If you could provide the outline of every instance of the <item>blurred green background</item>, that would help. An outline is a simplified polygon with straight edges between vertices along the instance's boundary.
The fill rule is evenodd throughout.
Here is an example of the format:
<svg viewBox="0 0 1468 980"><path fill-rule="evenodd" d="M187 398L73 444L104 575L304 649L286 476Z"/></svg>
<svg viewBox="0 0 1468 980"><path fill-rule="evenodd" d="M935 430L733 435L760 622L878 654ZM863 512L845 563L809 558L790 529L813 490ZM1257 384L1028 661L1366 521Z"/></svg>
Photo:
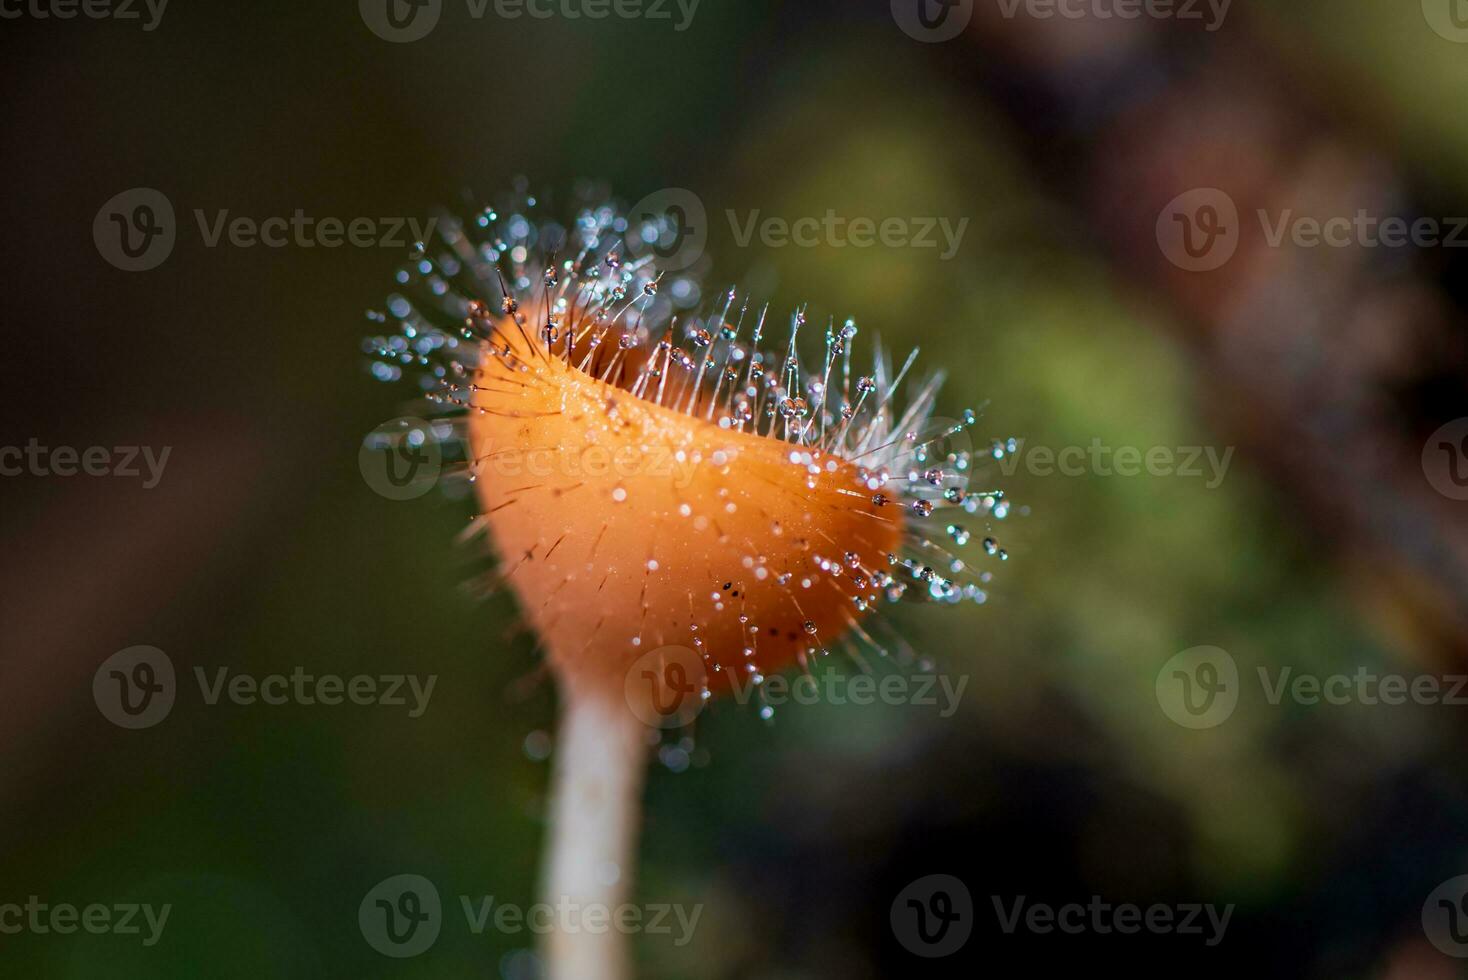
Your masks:
<svg viewBox="0 0 1468 980"><path fill-rule="evenodd" d="M953 718L918 705L788 707L767 725L751 709L716 703L699 721L689 770L651 773L638 897L705 906L691 944L637 940L640 976L773 978L973 975L1125 965L1137 975L1438 978L1464 974L1423 936L1422 902L1444 880L1468 872L1464 707L1270 704L1251 680L1257 667L1312 673L1463 673L1468 662L1464 504L1433 493L1418 459L1429 432L1466 413L1462 262L1451 250L1243 250L1218 273L1180 273L1151 238L1162 204L1191 187L1221 187L1248 207L1444 216L1468 213L1468 48L1432 31L1416 1L1237 2L1214 33L1184 23L1002 18L983 0L963 37L925 45L900 31L886 2L704 0L686 33L653 21L475 20L451 2L433 36L400 46L372 36L352 3L204 5L175 0L154 32L117 21L15 19L4 26L7 325L4 444L173 446L164 480L6 478L0 556L0 901L173 903L158 946L116 936L0 935L0 974L18 977L534 977L533 937L465 929L457 895L534 902L555 698L508 595L481 601L463 588L486 561L454 543L470 505L435 495L408 504L376 496L356 469L361 437L410 406L408 389L372 383L358 350L402 253L388 249L205 248L190 214L420 216L527 175L552 210L578 177L605 180L628 203L667 186L694 189L711 213L709 288L739 282L785 308L858 318L864 333L949 372L939 410L987 405L974 434L1044 446L1235 447L1222 484L1180 477L988 475L1027 510L993 529L1009 552L984 606L893 613L909 643L969 685ZM1004 935L989 913L989 895L1083 902L1096 893L1115 901L1236 903L1226 940L1212 949L1184 936ZM192 669L439 676L430 708L205 705ZM738 247L724 210L784 216L945 216L970 222L960 250ZM160 188L180 213L180 242L163 267L131 276L103 262L89 235L101 203L134 185ZM979 905L975 937L953 958L920 961L893 937L887 910L906 883L933 872L960 876ZM356 906L376 882L405 871L429 877L446 898L446 926L430 953L399 962L363 942ZM157 728L123 732L100 715L89 693L99 663L136 643L163 648L180 672L179 704ZM1246 676L1238 709L1224 725L1194 732L1167 719L1154 686L1170 657L1200 644L1225 648Z"/></svg>

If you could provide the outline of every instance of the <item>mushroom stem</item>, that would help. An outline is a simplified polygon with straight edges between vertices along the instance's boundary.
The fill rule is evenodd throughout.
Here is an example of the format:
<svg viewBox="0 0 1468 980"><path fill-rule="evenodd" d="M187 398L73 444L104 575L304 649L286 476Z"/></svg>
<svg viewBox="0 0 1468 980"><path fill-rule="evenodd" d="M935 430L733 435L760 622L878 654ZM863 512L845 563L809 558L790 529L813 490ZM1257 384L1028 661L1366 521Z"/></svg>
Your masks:
<svg viewBox="0 0 1468 980"><path fill-rule="evenodd" d="M618 695L562 684L564 703L556 749L550 816L550 845L542 883L542 901L555 910L553 927L546 937L543 950L548 980L627 980L631 975L628 936L618 930L616 911L630 893L647 756L646 729ZM608 926L594 933L586 929L584 919L591 909Z"/></svg>

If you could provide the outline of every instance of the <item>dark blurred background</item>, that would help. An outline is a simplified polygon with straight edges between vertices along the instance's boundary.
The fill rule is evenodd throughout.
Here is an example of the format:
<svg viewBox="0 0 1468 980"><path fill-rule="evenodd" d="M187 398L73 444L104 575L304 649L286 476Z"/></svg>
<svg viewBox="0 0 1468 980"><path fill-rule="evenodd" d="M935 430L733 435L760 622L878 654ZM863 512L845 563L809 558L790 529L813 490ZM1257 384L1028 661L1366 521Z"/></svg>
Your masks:
<svg viewBox="0 0 1468 980"><path fill-rule="evenodd" d="M1256 674L1455 676L1468 671L1468 527L1452 447L1468 433L1465 253L1452 247L1271 246L1254 213L1450 219L1468 214L1468 11L1456 0L1235 0L1223 18L1107 17L1089 0L1076 18L991 0L947 11L967 26L941 43L915 36L887 0L703 0L685 31L669 20L472 17L462 0L446 0L437 29L411 44L379 39L352 2L216 4L172 0L159 21L38 18L30 6L2 22L6 334L1 445L171 447L162 480L6 475L0 526L0 902L172 904L161 942L114 935L0 934L0 975L20 977L534 977L533 936L467 930L457 895L534 902L555 700L508 595L482 600L465 588L486 561L453 542L471 508L439 493L406 503L375 494L358 471L358 446L374 426L415 409L411 387L373 383L359 349L404 249L206 246L193 216L423 217L528 179L551 212L581 177L603 180L628 203L668 187L691 188L708 208L711 290L737 282L776 303L859 319L865 352L873 336L949 371L942 410L987 404L975 435L1053 446L1235 449L1223 478L986 471L1026 512L986 528L1009 550L984 606L894 613L906 641L968 687L951 718L918 704L789 706L767 724L750 708L716 703L649 782L638 900L704 905L691 943L637 937L640 976L798 979L1028 973L1122 966L1130 975L1439 978L1467 975L1423 925L1433 889L1468 871L1468 705L1269 702ZM193 668L214 672L438 675L430 708L204 703ZM992 899L1235 905L1225 936L1005 933ZM960 249L739 246L724 214L969 219ZM405 961L380 957L357 928L357 905L376 882L421 873L445 896L445 927L430 952ZM100 712L91 685L103 660L137 644L165 650L179 673L178 703L159 725L124 731ZM126 273L99 254L92 227L104 202L136 186L159 189L178 213L176 247L157 269ZM902 889L930 873L958 876L974 897L973 936L952 956L920 959L893 932L888 913ZM1158 687L1173 656L1200 645L1225 649L1240 671L1238 707L1224 722L1196 730L1170 721ZM1235 252L1216 268L1191 272L1168 243L1169 203L1198 188L1237 207Z"/></svg>

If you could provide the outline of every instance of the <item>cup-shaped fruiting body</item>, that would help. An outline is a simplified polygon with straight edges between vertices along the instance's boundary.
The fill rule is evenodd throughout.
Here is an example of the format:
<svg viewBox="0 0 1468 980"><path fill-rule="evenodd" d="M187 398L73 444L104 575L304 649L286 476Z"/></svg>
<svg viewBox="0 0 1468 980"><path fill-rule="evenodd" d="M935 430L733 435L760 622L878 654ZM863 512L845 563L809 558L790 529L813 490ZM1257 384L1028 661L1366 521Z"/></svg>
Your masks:
<svg viewBox="0 0 1468 980"><path fill-rule="evenodd" d="M731 675L779 671L847 631L879 600L886 571L903 540L903 512L869 490L860 465L831 451L717 424L702 410L707 400L681 383L673 395L653 377L659 356L671 361L671 348L656 350L634 371L614 373L635 390L604 381L596 367L609 356L583 358L578 347L568 357L509 319L499 321L473 382L467 435L478 498L503 561L503 572L559 674L575 684L617 688L634 660L659 647L682 645L703 656L711 688L718 689Z"/></svg>
<svg viewBox="0 0 1468 980"><path fill-rule="evenodd" d="M708 307L697 275L659 272L656 245L671 223L628 218L608 203L588 204L568 227L533 218L534 200L521 196L503 211L489 207L467 222L445 215L403 268L385 310L368 316L389 330L366 341L375 376L390 381L416 371L424 393L451 417L481 511L473 527L487 532L498 557L498 579L509 585L562 683L613 692L639 659L667 650L691 653L699 680L711 690L748 682L835 648L887 655L887 646L861 622L883 602L985 602L990 574L958 555L970 539L969 521L1002 521L1010 510L1000 491L971 489L973 411L947 421L932 415L941 376L911 379L916 350L897 369L877 344L864 373L854 357L856 323L828 321L821 354L807 362L801 348L817 330L798 309L772 346L768 307L754 309L730 290ZM995 538L984 536L985 556L1004 560ZM985 454L998 459L1011 448L997 441Z"/></svg>

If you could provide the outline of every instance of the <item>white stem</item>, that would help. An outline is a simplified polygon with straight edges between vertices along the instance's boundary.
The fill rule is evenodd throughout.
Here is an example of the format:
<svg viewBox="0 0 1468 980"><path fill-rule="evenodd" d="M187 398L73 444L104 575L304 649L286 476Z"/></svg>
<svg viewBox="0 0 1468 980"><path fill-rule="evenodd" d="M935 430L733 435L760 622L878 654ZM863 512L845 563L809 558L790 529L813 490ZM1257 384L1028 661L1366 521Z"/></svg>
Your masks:
<svg viewBox="0 0 1468 980"><path fill-rule="evenodd" d="M628 937L615 929L616 911L630 893L641 808L641 795L647 759L646 729L620 697L563 686L564 704L557 743L551 802L550 846L542 884L542 900L558 911L544 945L547 980L629 980ZM593 934L581 924L587 911L594 908L612 926Z"/></svg>

